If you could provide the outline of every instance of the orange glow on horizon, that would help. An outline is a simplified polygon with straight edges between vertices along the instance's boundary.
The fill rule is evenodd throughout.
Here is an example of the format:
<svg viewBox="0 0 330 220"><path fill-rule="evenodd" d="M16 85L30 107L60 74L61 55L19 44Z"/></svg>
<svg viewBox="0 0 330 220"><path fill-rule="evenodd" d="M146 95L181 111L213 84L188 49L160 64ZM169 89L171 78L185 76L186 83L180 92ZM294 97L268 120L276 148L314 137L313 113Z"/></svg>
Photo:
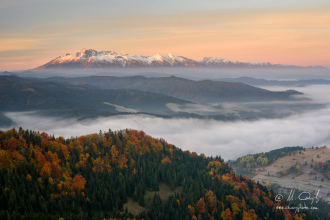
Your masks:
<svg viewBox="0 0 330 220"><path fill-rule="evenodd" d="M0 57L0 70L23 68L27 69L39 66L65 53L74 53L84 48L92 48L96 50L110 50L125 54L151 56L156 54L167 55L168 53L193 59L201 59L205 57L219 57L235 61L246 62L256 60L265 62L304 66L319 65L330 67L330 8L311 9L291 11L271 10L256 10L250 11L244 10L200 12L180 14L170 16L160 15L133 17L127 16L112 18L110 14L102 18L90 19L86 22L57 24L50 28L37 30L32 34L28 31L22 35L34 35L26 38L0 39ZM6 51L17 51L17 57L27 56L30 50L42 50L39 55L36 51L31 58L25 60L14 57L10 60L1 59L6 55Z"/></svg>

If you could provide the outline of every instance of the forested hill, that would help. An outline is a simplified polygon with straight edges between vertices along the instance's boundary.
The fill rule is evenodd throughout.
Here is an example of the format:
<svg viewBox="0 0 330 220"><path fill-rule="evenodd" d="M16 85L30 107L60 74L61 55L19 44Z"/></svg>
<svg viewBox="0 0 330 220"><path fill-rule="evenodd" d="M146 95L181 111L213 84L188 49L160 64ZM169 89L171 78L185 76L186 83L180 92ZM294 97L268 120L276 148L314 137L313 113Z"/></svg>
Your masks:
<svg viewBox="0 0 330 220"><path fill-rule="evenodd" d="M181 104L186 104L190 102L159 94L129 89L102 89L83 86L74 86L54 83L52 82L44 82L39 79L33 78L22 78L14 76L0 76L0 111L6 112L11 111L30 111L41 110L50 112L49 115L54 115L86 118L100 116L107 116L117 114L123 114L116 106L124 107L128 108L129 112L123 112L125 114L135 112L160 115L161 116L179 116L181 115L169 109L166 104L170 103ZM5 119L1 120L0 114L0 123Z"/></svg>
<svg viewBox="0 0 330 220"><path fill-rule="evenodd" d="M13 130L0 131L0 219L92 219L192 219L312 219L309 213L295 213L285 209L277 209L276 206L285 206L284 202L275 203L275 195L264 187L247 178L236 175L220 157L213 158L182 150L166 142L162 139L156 139L146 135L143 131L129 130L102 132L69 139L21 129ZM162 185L168 186L174 192L165 199L158 194ZM131 214L132 206L127 206L128 202L144 210L135 215ZM154 192L152 199L146 200L146 193Z"/></svg>
<svg viewBox="0 0 330 220"><path fill-rule="evenodd" d="M270 101L279 100L294 101L298 99L292 95L302 95L302 93L292 90L275 92L247 85L242 83L238 83L219 81L205 80L199 81L195 81L173 76L169 77L149 78L141 76L122 77L100 76L91 76L87 77L66 78L56 77L46 79L44 80L63 84L82 85L90 85L101 88L108 89L134 89L147 92L159 93L181 99L199 103L209 103L232 102Z"/></svg>

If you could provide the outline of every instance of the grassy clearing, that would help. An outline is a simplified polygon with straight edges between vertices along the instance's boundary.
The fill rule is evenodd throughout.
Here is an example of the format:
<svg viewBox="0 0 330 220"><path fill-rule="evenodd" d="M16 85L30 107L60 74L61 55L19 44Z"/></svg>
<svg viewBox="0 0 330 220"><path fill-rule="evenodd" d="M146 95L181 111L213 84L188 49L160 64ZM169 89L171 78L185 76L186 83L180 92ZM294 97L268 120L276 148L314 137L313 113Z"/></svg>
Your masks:
<svg viewBox="0 0 330 220"><path fill-rule="evenodd" d="M127 207L128 211L129 213L130 211L133 215L137 215L144 211L147 211L150 206L151 206L153 198L156 193L159 194L162 201L163 202L164 202L172 195L176 193L181 193L182 191L182 187L177 187L173 192L169 186L165 184L161 183L159 185L159 191L156 191L146 190L146 192L144 196L145 204L146 204L145 207L140 206L138 203L133 201L132 198L128 198L128 202L124 204L123 209L126 210Z"/></svg>
<svg viewBox="0 0 330 220"><path fill-rule="evenodd" d="M124 212L125 211L127 207L128 212L130 212L134 215L137 215L143 212L143 211L147 211L147 209L146 208L141 206L136 202L133 201L132 198L128 198L128 202L123 205Z"/></svg>

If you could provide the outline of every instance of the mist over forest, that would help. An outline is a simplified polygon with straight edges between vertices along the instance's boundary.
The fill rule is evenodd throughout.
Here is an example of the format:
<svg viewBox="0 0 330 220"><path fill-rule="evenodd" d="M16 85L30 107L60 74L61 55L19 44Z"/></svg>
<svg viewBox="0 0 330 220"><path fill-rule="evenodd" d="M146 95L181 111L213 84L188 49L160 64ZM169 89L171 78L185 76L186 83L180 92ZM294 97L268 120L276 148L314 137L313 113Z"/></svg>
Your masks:
<svg viewBox="0 0 330 220"><path fill-rule="evenodd" d="M48 116L40 116L39 111L17 112L4 112L5 116L9 118L13 121L16 128L22 127L22 128L42 131L59 136L63 136L68 138L90 133L99 133L99 131L106 131L110 128L114 130L130 128L144 131L151 136L159 138L163 138L167 141L185 150L195 151L199 153L204 153L210 156L221 155L225 160L234 159L240 156L252 153L265 152L270 150L288 146L300 146L309 147L330 144L330 109L329 105L330 101L328 94L330 87L329 85L319 85L317 86L311 86L292 88L304 93L304 97L309 98L309 101L301 101L299 107L301 111L293 111L286 117L274 118L270 119L266 118L261 118L254 120L242 120L226 121L210 119L188 118L165 118L141 114L123 115L119 115L107 117L100 117L82 120ZM285 111L290 108L287 107L294 104L291 102L275 102L247 103L245 107L268 106L267 108ZM222 103L228 110L235 107L237 110L237 105L243 107L238 103ZM273 91L282 91L284 87L264 87ZM3 131L12 127L2 126ZM310 105L309 109L303 107Z"/></svg>

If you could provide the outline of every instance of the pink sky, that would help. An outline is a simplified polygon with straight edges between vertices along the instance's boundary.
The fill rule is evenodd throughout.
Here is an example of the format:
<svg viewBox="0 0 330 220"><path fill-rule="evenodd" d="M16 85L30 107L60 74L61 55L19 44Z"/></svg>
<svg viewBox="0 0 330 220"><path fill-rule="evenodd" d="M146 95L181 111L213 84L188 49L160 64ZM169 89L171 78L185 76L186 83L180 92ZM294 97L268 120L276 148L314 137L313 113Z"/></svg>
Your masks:
<svg viewBox="0 0 330 220"><path fill-rule="evenodd" d="M330 7L321 7L310 8L306 7L295 9L276 9L269 8L237 9L193 11L177 13L133 14L96 14L92 16L77 15L60 19L49 20L48 23L37 20L24 27L18 22L6 26L0 36L0 70L17 70L34 68L66 53L74 53L84 48L91 48L97 50L112 50L119 53L137 55L154 55L158 53L164 55L170 53L195 59L200 59L204 57L218 57L245 62L256 60L266 62L305 66L317 65L330 67Z"/></svg>

